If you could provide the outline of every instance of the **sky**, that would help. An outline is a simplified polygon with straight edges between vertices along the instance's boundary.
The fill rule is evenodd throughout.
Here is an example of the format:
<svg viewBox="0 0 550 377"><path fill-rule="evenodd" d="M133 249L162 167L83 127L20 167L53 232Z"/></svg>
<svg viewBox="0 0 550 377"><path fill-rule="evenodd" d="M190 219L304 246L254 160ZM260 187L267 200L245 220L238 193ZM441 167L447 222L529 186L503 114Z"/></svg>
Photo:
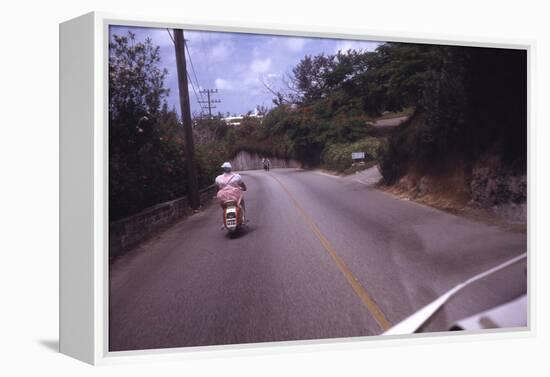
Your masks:
<svg viewBox="0 0 550 377"><path fill-rule="evenodd" d="M275 90L283 90L285 86L283 80L305 55L332 54L350 49L366 51L373 51L381 42L317 38L291 37L271 35L183 30L189 52L187 59L187 68L195 89L189 84L191 111L195 115L208 110L202 110L198 100L206 100L206 95L198 92L204 89L215 89L219 91L211 97L220 101L212 111L215 115L219 112L241 115L253 110L259 105L272 107L274 95L265 87L264 83ZM147 37L151 39L153 44L160 47L160 65L168 71L164 85L171 90L167 99L169 106L174 108L180 113L179 107L175 51L171 37L167 29L119 26L110 26L110 34L125 35L130 31L135 34L137 41L144 41ZM194 68L194 75L191 64Z"/></svg>

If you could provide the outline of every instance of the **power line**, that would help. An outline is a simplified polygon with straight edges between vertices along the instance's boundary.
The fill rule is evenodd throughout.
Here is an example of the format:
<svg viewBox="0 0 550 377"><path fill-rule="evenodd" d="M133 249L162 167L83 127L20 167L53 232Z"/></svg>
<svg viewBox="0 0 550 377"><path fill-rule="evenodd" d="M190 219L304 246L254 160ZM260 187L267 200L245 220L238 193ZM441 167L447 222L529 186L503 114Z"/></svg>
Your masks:
<svg viewBox="0 0 550 377"><path fill-rule="evenodd" d="M197 94L195 87L191 78L188 71L186 69L187 77L188 77L190 81L188 82L190 83L194 93L197 101L199 105L202 108L201 102L198 95ZM202 99L202 96L201 97Z"/></svg>
<svg viewBox="0 0 550 377"><path fill-rule="evenodd" d="M207 84L208 86L215 85L215 81L212 78L212 70L210 62L210 58L209 56L212 49L212 32L201 32L203 36L200 41L201 41L200 48L201 51L204 56L206 68Z"/></svg>
<svg viewBox="0 0 550 377"><path fill-rule="evenodd" d="M166 30L168 33L171 39L175 46L175 42L174 38L170 32L171 31L167 28Z"/></svg>
<svg viewBox="0 0 550 377"><path fill-rule="evenodd" d="M194 65L192 60L191 55L188 48L188 43L185 43L185 49L187 52L194 77L195 77L195 82L196 82L199 89L200 89L199 81L198 80L195 69L194 70ZM201 92L199 90L199 92L201 95L201 100L205 100L204 99Z"/></svg>
<svg viewBox="0 0 550 377"><path fill-rule="evenodd" d="M186 68L186 73L194 93L195 97L200 108L203 109L203 107L200 100L204 100L201 92L200 99L199 96L196 90L191 77L188 70ZM171 30L167 28L166 30L168 33L174 45L175 45L175 40L170 31ZM190 60L191 58L188 48L187 47L187 43L184 43L185 50L187 50L188 55ZM195 78L197 85L200 90L200 86L197 79L196 75L195 73ZM192 62L191 63L193 71L194 73L194 68Z"/></svg>

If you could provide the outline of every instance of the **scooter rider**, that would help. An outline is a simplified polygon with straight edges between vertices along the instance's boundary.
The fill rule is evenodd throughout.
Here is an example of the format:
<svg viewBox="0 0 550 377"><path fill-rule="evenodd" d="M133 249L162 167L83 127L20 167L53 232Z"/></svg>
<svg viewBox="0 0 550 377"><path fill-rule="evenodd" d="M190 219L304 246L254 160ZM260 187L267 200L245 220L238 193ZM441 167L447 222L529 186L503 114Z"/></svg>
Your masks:
<svg viewBox="0 0 550 377"><path fill-rule="evenodd" d="M232 166L230 162L224 162L221 166L224 172L224 173L216 177L215 181L218 191L223 189L229 185L233 187L238 188L243 191L248 190L240 174L234 173L232 171ZM246 212L244 199L241 194L240 203L240 207Z"/></svg>
<svg viewBox="0 0 550 377"><path fill-rule="evenodd" d="M263 158L262 160L263 166L266 171L269 171L271 167L271 161L267 158Z"/></svg>

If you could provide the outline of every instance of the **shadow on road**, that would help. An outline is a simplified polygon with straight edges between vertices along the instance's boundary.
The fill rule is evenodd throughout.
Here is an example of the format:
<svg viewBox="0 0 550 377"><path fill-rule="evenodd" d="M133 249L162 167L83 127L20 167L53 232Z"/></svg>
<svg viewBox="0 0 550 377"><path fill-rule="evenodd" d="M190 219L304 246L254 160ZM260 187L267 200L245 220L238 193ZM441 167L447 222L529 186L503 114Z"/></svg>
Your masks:
<svg viewBox="0 0 550 377"><path fill-rule="evenodd" d="M231 239L238 239L243 237L255 231L255 227L249 225L245 227L236 232L232 233L226 232L226 238Z"/></svg>

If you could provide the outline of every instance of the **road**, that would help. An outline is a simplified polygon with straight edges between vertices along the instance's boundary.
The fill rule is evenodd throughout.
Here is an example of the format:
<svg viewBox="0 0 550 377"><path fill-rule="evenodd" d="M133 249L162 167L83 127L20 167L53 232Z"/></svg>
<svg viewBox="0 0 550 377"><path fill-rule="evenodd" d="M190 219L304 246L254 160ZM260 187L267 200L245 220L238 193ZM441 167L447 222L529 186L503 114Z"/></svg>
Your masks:
<svg viewBox="0 0 550 377"><path fill-rule="evenodd" d="M249 189L245 197L250 222L248 230L238 237L231 239L221 229L221 209L214 204L197 214L183 220L111 264L110 279L110 351L157 348L366 336L379 334L464 280L526 251L526 234L506 232L496 227L475 222L412 202L398 199L376 189L362 181L295 169L277 169L270 172L250 171L241 173ZM449 323L512 299L526 292L525 266L518 266L476 285L444 310L443 319Z"/></svg>
<svg viewBox="0 0 550 377"><path fill-rule="evenodd" d="M375 127L395 127L406 121L409 117L410 116L399 116L401 117L397 117L385 119L380 119L375 121L374 124Z"/></svg>

